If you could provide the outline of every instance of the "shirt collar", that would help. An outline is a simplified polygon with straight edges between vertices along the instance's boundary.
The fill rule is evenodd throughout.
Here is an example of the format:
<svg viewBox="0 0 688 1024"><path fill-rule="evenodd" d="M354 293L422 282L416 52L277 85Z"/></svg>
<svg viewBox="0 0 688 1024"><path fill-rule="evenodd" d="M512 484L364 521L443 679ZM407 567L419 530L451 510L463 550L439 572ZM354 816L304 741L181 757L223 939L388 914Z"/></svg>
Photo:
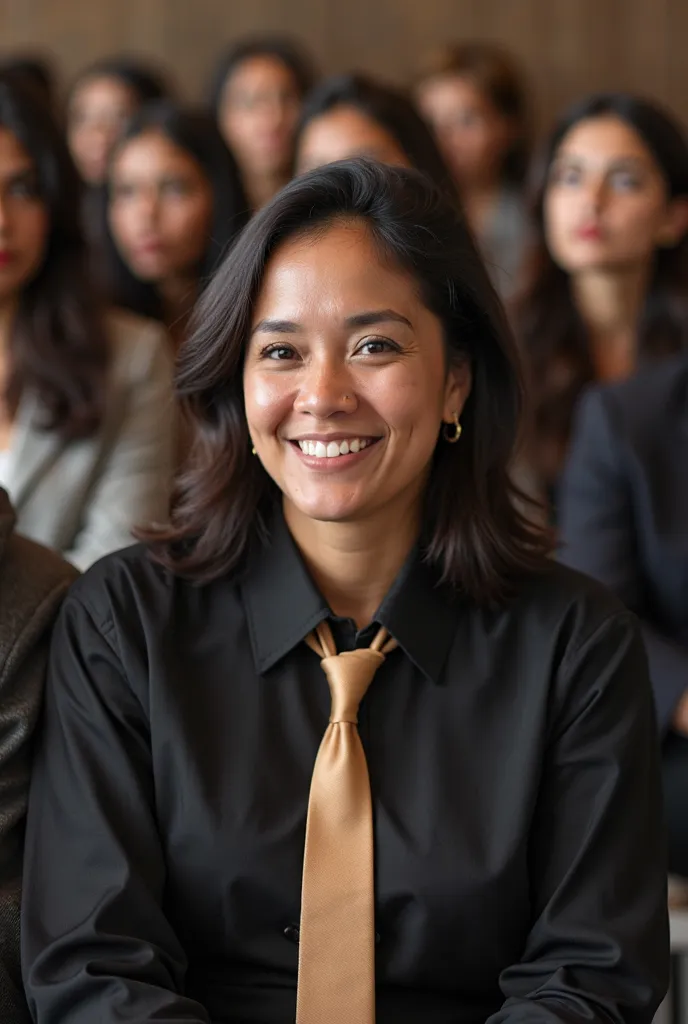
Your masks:
<svg viewBox="0 0 688 1024"><path fill-rule="evenodd" d="M260 675L268 671L303 640L307 634L332 613L309 574L282 515L278 513L273 520L269 541L254 550L248 561L246 573L242 582L242 594L255 662ZM458 600L451 588L439 585L436 571L423 561L418 550L414 549L374 617L374 621L386 628L409 658L429 680L439 682L456 633Z"/></svg>

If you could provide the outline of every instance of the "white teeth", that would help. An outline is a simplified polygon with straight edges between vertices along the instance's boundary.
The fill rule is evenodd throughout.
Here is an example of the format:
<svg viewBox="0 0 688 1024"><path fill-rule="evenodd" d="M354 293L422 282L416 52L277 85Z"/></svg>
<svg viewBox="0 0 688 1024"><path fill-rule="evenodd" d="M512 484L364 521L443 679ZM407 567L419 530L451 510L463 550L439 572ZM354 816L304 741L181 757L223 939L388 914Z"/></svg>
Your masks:
<svg viewBox="0 0 688 1024"><path fill-rule="evenodd" d="M300 448L304 454L320 458L335 458L341 455L346 455L350 453L357 453L362 450L370 443L368 440L356 438L350 441L345 440L341 442L332 441L326 444L320 441L302 440L298 442Z"/></svg>

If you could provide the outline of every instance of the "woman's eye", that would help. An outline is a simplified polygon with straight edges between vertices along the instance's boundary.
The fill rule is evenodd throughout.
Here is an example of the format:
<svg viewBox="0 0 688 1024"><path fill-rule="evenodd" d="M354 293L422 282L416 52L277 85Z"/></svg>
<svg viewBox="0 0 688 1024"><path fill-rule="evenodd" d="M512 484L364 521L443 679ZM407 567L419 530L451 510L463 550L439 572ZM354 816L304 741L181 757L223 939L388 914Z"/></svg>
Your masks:
<svg viewBox="0 0 688 1024"><path fill-rule="evenodd" d="M12 183L9 188L9 193L13 198L28 199L34 199L38 197L38 189L36 183L28 180L19 180Z"/></svg>
<svg viewBox="0 0 688 1024"><path fill-rule="evenodd" d="M378 338L374 338L363 341L357 350L357 354L376 355L392 352L399 351L399 347L389 340Z"/></svg>
<svg viewBox="0 0 688 1024"><path fill-rule="evenodd" d="M568 167L564 166L556 169L553 175L554 183L572 186L580 183L581 177L581 173L579 169L574 167Z"/></svg>
<svg viewBox="0 0 688 1024"><path fill-rule="evenodd" d="M190 189L185 182L178 180L170 180L161 184L161 193L168 196L179 197L187 195L190 191Z"/></svg>
<svg viewBox="0 0 688 1024"><path fill-rule="evenodd" d="M611 183L614 189L622 191L630 191L639 188L641 183L636 175L628 171L616 171L611 176Z"/></svg>
<svg viewBox="0 0 688 1024"><path fill-rule="evenodd" d="M290 346L280 345L272 345L262 351L261 358L268 359L275 361L283 361L290 360L294 355L294 351Z"/></svg>

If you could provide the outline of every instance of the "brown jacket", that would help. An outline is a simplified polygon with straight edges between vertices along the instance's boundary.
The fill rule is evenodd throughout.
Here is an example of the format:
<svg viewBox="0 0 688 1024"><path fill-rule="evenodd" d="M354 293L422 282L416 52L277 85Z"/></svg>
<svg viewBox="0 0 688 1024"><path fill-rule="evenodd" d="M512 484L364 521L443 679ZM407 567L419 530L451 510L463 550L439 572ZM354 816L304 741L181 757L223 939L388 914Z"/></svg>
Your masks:
<svg viewBox="0 0 688 1024"><path fill-rule="evenodd" d="M23 834L30 773L30 743L41 705L50 629L61 601L71 581L78 575L75 569L54 553L14 533L15 516L5 491L0 488L0 1023L5 1024L23 1024L29 1019L23 993L19 960L19 920Z"/></svg>

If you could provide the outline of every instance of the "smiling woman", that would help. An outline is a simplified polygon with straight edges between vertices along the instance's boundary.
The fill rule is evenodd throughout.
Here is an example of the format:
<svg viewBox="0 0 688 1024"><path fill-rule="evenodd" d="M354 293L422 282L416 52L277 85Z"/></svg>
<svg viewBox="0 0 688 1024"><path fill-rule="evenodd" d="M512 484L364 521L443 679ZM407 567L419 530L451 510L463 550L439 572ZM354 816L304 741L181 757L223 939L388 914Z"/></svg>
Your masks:
<svg viewBox="0 0 688 1024"><path fill-rule="evenodd" d="M57 629L50 670L46 726L30 799L23 925L25 979L36 1024L54 1024L68 1005L70 1024L171 1020L317 1024L492 1024L651 1021L667 982L668 948L657 751L648 678L635 619L597 585L549 561L547 540L524 519L508 473L521 405L518 363L502 311L457 205L416 171L359 160L324 167L294 181L250 221L199 304L194 332L180 354L178 388L196 434L174 496L171 523L147 534L152 543L108 559L75 586Z"/></svg>

